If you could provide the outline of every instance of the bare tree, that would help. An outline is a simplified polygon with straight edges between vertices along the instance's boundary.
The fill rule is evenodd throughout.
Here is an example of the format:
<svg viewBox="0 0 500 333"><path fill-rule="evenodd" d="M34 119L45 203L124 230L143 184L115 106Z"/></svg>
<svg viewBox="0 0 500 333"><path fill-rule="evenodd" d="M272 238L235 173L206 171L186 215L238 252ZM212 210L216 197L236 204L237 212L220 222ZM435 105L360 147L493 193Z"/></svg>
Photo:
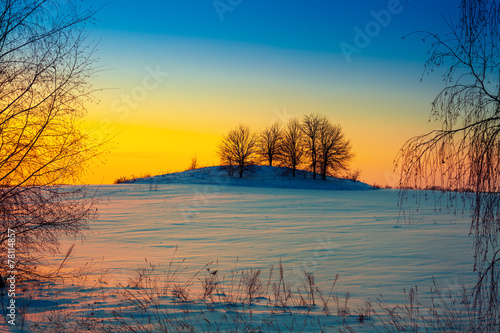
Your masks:
<svg viewBox="0 0 500 333"><path fill-rule="evenodd" d="M346 170L350 161L353 157L352 149L349 140L346 140L342 131L340 125L333 125L325 118L323 118L320 125L318 139L318 162L322 179L325 180L328 174L333 174L341 170Z"/></svg>
<svg viewBox="0 0 500 333"><path fill-rule="evenodd" d="M304 117L302 123L302 130L304 134L305 140L305 152L310 162L310 166L313 173L313 178L316 179L316 170L318 163L318 157L319 135L321 124L325 122L325 117L320 116L316 114L310 114L305 116Z"/></svg>
<svg viewBox="0 0 500 333"><path fill-rule="evenodd" d="M277 160L280 152L282 140L282 132L279 123L274 123L274 124L264 129L261 133L258 140L257 145L257 151L260 156L270 165L268 166L273 166L273 162Z"/></svg>
<svg viewBox="0 0 500 333"><path fill-rule="evenodd" d="M192 158L191 161L190 165L188 169L189 170L193 170L197 169L198 164L197 159L196 153Z"/></svg>
<svg viewBox="0 0 500 333"><path fill-rule="evenodd" d="M304 140L302 131L300 123L298 119L294 118L289 121L286 126L283 132L283 138L281 147L280 162L284 165L292 169L293 177L295 177L297 168L301 163L303 159L304 153Z"/></svg>
<svg viewBox="0 0 500 333"><path fill-rule="evenodd" d="M447 86L437 95L432 105L431 117L441 123L441 128L426 134L411 139L402 148L396 161L401 168L400 188L423 188L437 186L459 192L447 192L454 207L461 201L469 208L472 216L471 232L474 236L475 250L474 270L478 273L478 281L473 291L474 299L474 312L477 326L474 331L489 332L498 331L500 324L500 300L498 288L500 281L500 253L499 242L500 220L500 107L500 58L499 39L500 7L496 0L462 0L460 4L460 18L458 22L447 21L450 31L444 37L426 32L426 40L431 40L430 57L426 64L426 73L430 73L437 67L447 67L443 78ZM400 205L408 199L408 191L400 190Z"/></svg>
<svg viewBox="0 0 500 333"><path fill-rule="evenodd" d="M226 135L223 138L219 148L218 154L223 164L224 163L229 163L231 170L233 164L238 166L239 177L242 178L244 172L248 170L250 166L255 165L256 149L256 145L258 138L257 134L251 132L247 125L239 125L238 127L232 130ZM229 175L233 175L231 171Z"/></svg>
<svg viewBox="0 0 500 333"><path fill-rule="evenodd" d="M351 171L347 174L347 178L350 179L355 182L359 180L361 175L361 170L357 169Z"/></svg>
<svg viewBox="0 0 500 333"><path fill-rule="evenodd" d="M0 245L3 251L8 247L9 235L16 234L16 264L19 271L35 257L35 253L49 250L58 251L58 238L63 234L76 235L86 228L88 220L93 218L95 212L91 207L91 201L85 200L80 189L60 187L62 183L78 180L88 161L99 153L101 146L93 141L80 127L80 118L85 115L84 104L91 99L91 86L89 82L95 72L92 48L85 41L85 25L92 17L93 11L80 11L71 0L62 4L58 1L44 0L5 0L0 5ZM2 256L2 270L0 274L5 276L5 260Z"/></svg>

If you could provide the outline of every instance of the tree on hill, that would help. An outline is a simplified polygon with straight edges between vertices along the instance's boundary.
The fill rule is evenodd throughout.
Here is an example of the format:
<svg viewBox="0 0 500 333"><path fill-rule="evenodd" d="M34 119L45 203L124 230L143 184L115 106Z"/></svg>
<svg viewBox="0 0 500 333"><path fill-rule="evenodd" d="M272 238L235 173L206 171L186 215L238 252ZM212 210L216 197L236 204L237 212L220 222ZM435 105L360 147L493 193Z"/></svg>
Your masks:
<svg viewBox="0 0 500 333"><path fill-rule="evenodd" d="M326 117L315 114L305 115L302 123L296 118L290 120L283 129L276 123L266 128L258 135L252 133L247 125L240 125L225 135L218 149L218 154L223 165L227 165L229 175L233 176L233 167L237 166L241 178L244 171L257 162L258 157L261 163L263 159L268 165L273 166L275 162L292 170L293 177L296 177L296 170L307 161L316 179L317 171L321 174L322 179L326 179L327 175L337 175L341 171L347 170L349 163L353 157L352 149L349 140L346 140L340 126L333 126Z"/></svg>
<svg viewBox="0 0 500 333"><path fill-rule="evenodd" d="M316 170L318 163L319 134L321 125L325 121L325 117L315 114L311 114L304 116L301 127L304 134L304 138L305 153L309 159L311 171L313 172L313 178L316 179Z"/></svg>
<svg viewBox="0 0 500 333"><path fill-rule="evenodd" d="M259 138L257 142L257 152L261 157L269 166L273 166L273 162L275 162L279 157L282 141L282 132L279 123L274 123L274 124L264 129L260 134Z"/></svg>
<svg viewBox="0 0 500 333"><path fill-rule="evenodd" d="M81 11L73 1L61 2L48 0L7 0L0 3L0 231L0 252L6 253L9 246L15 238L17 271L29 273L37 263L37 254L43 256L43 251L58 251L58 238L64 235L77 235L87 227L87 222L95 217L92 200L85 200L80 189L61 188L56 185L66 182L76 181L85 169L86 162L99 153L102 146L94 142L80 127L80 120L85 114L84 104L91 98L90 80L95 72L92 48L85 41L85 25L93 16L93 11ZM5 274L7 256L0 258L2 265L0 276Z"/></svg>
<svg viewBox="0 0 500 333"><path fill-rule="evenodd" d="M325 180L328 174L334 174L341 170L346 170L350 161L351 161L354 156L351 150L350 140L346 140L342 131L340 125L332 125L326 118L322 118L319 128L318 143L318 162L322 179Z"/></svg>
<svg viewBox="0 0 500 333"><path fill-rule="evenodd" d="M223 164L229 165L230 175L232 175L232 166L236 165L238 169L239 178L243 178L243 173L249 169L249 167L255 164L256 152L256 146L258 138L257 134L253 133L247 125L239 125L238 127L232 130L226 135L224 136L220 145L219 146L218 154Z"/></svg>
<svg viewBox="0 0 500 333"><path fill-rule="evenodd" d="M293 177L295 177L297 168L302 162L304 155L304 140L300 122L296 118L290 120L287 124L283 132L283 136L281 148L280 159L281 164L292 169Z"/></svg>

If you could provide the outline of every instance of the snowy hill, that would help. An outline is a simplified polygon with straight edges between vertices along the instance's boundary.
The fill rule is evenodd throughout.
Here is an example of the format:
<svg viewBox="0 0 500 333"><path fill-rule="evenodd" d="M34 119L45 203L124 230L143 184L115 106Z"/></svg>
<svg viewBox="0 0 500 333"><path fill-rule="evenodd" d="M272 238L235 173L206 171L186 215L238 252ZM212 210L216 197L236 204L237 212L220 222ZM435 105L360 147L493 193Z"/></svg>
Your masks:
<svg viewBox="0 0 500 333"><path fill-rule="evenodd" d="M333 190L365 190L374 189L369 185L358 181L329 177L325 180L321 179L320 175L317 175L317 179L313 179L311 172L297 170L296 177L292 177L291 170L282 167L260 166L253 167L252 172L246 172L242 179L236 175L229 177L226 167L214 166L209 167L168 174L145 178L139 178L124 182L126 183L145 184L204 184L226 186L237 186L254 187L277 188L310 189Z"/></svg>

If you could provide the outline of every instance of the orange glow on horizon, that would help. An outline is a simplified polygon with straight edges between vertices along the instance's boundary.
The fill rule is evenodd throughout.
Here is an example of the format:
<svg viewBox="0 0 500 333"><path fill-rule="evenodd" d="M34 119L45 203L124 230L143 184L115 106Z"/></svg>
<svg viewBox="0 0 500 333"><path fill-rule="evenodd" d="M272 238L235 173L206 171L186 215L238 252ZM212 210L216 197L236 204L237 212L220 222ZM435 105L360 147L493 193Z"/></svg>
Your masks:
<svg viewBox="0 0 500 333"><path fill-rule="evenodd" d="M109 184L119 177L130 176L155 175L186 170L190 166L192 158L196 155L198 167L218 165L219 161L216 152L220 140L225 131L218 135L193 131L134 125L117 125L113 128L117 133L112 142L112 147L109 153L103 156L103 163L96 163L85 176L83 182L89 184ZM384 145L392 138L390 134L378 136L374 138L369 135L362 136L363 128L352 130L347 127L346 137L350 138L356 155L351 165L351 169L361 169L361 180L371 184L388 185L395 185L396 178L393 174L393 160L400 146L399 142L380 150L373 147Z"/></svg>

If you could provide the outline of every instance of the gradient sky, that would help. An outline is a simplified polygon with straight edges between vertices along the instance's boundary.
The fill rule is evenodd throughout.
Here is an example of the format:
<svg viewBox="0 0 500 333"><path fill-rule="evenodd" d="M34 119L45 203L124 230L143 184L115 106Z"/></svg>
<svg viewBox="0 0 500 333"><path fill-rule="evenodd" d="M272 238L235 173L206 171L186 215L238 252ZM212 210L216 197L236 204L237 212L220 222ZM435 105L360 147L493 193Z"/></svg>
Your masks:
<svg viewBox="0 0 500 333"><path fill-rule="evenodd" d="M85 0L83 4L99 10L96 24L89 26L89 39L99 41L96 55L103 69L94 82L99 102L88 106L89 113L87 122L97 138L113 136L113 146L109 154L104 156L105 164L94 164L84 180L92 184L110 183L117 177L135 174L185 170L195 154L201 166L217 164L216 149L221 136L239 123L246 123L257 131L277 120L283 121L312 112L327 115L331 121L341 125L356 154L352 167L362 170L361 179L371 183L394 184L393 160L405 140L439 126L428 122L431 102L444 85L439 73L421 79L429 45L418 34L402 39L409 33L422 30L443 33L448 31L443 17L456 17L458 1L432 1L428 0L400 1L336 1L328 0L302 1L226 0L131 1L127 0ZM353 53L346 57L344 50L354 48Z"/></svg>

